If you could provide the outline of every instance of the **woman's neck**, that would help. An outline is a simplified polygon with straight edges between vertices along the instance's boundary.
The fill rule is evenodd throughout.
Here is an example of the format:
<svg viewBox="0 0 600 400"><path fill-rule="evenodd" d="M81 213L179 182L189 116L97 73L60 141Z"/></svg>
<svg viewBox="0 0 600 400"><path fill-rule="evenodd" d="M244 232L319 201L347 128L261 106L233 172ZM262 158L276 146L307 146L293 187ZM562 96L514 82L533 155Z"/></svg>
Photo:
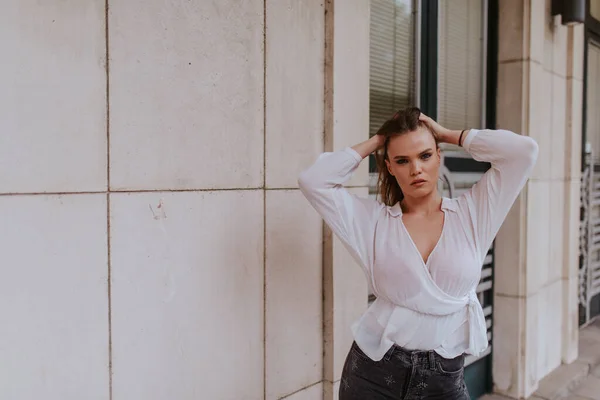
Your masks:
<svg viewBox="0 0 600 400"><path fill-rule="evenodd" d="M442 198L436 189L429 194L425 196L416 198L405 196L400 205L402 209L403 213L408 213L425 215L429 215L435 212L440 211Z"/></svg>

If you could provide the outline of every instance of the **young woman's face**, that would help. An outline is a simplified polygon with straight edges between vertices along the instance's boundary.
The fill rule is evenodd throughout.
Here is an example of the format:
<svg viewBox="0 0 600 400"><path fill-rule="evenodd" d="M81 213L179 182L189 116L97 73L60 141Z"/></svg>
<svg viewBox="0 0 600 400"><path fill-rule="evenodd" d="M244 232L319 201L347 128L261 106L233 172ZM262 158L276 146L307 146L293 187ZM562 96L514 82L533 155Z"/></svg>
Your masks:
<svg viewBox="0 0 600 400"><path fill-rule="evenodd" d="M396 179L405 197L411 197L415 198L422 197L429 194L437 188L441 158L440 154L440 150L436 145L433 135L426 128L420 128L417 130L394 137L389 140L387 152L388 158L386 162L388 170Z"/></svg>

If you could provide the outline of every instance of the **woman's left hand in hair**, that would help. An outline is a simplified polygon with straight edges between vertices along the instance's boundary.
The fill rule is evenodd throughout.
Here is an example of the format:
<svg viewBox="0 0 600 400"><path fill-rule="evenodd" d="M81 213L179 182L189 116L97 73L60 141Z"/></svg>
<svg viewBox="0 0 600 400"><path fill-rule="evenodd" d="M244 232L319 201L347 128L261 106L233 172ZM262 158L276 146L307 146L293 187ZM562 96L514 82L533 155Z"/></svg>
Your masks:
<svg viewBox="0 0 600 400"><path fill-rule="evenodd" d="M437 137L441 142L445 142L445 137L450 131L449 129L445 128L428 116L422 113L419 115L419 120L425 123L429 128Z"/></svg>
<svg viewBox="0 0 600 400"><path fill-rule="evenodd" d="M421 112L419 119L425 123L440 142L458 145L461 132L460 130L451 130L446 128L442 126L434 120Z"/></svg>

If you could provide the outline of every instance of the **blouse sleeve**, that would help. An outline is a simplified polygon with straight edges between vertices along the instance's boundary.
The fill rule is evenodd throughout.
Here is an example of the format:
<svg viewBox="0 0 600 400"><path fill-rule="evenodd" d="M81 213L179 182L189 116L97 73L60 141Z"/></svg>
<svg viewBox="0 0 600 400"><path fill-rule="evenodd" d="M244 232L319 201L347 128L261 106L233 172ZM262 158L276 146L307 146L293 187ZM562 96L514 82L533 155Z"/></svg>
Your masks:
<svg viewBox="0 0 600 400"><path fill-rule="evenodd" d="M475 160L491 163L491 167L477 183L464 195L475 231L475 240L478 252L483 261L491 244L518 195L523 188L536 162L538 153L538 145L532 138L504 130L471 130L465 139L463 145L466 151L470 153Z"/></svg>
<svg viewBox="0 0 600 400"><path fill-rule="evenodd" d="M373 244L378 216L384 205L373 199L363 198L350 193L342 185L347 182L362 160L361 156L350 147L339 151L321 154L315 163L300 175L298 181L300 189L309 202L338 237L365 272L371 271L374 259Z"/></svg>

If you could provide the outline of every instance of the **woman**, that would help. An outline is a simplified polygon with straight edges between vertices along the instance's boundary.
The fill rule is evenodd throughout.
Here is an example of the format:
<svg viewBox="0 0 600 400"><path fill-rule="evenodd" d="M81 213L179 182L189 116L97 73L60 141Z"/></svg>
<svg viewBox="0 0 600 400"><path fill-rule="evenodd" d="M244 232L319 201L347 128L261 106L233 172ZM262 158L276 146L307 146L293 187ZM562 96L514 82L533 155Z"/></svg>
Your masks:
<svg viewBox="0 0 600 400"><path fill-rule="evenodd" d="M340 400L411 399L469 399L464 379L464 354L478 355L488 347L485 319L476 292L484 259L498 230L525 183L537 159L538 147L533 139L503 130L450 130L441 126L414 107L397 112L372 138L350 148L321 155L313 165L300 175L299 184L304 195L364 270L370 289L378 298L352 327L354 340L343 369L340 386ZM443 198L437 190L441 160L439 142L461 145L476 160L491 163L491 167L467 193L455 199ZM380 201L358 197L349 193L342 186L364 158L377 150Z"/></svg>

